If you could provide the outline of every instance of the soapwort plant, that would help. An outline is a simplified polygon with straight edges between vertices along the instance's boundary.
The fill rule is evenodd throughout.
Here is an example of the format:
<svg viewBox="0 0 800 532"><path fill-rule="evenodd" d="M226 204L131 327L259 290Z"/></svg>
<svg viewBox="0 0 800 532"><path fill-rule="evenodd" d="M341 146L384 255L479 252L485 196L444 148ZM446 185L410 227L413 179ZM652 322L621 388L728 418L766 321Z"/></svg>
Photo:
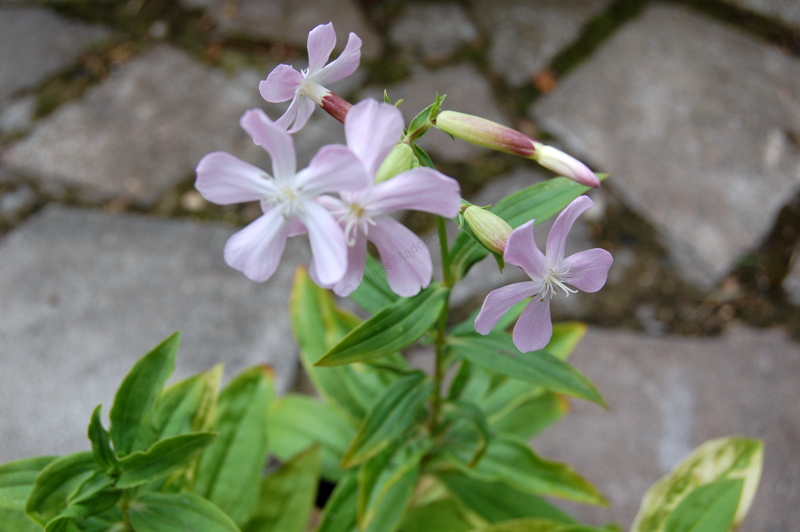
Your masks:
<svg viewBox="0 0 800 532"><path fill-rule="evenodd" d="M179 345L176 333L138 361L117 391L106 429L98 406L87 429L92 450L60 457L37 457L0 466L0 529L13 531L258 532L526 532L566 532L620 530L614 524L599 528L580 524L552 500L563 499L597 505L608 503L600 491L571 467L540 456L528 442L566 414L573 399L606 406L597 388L566 360L587 331L581 322L550 323L550 299L601 290L613 261L609 251L594 248L565 257L565 243L571 226L593 203L586 194L605 179L574 158L503 125L442 108L445 96L438 96L405 127L399 110L388 99L350 104L325 88L358 67L360 40L352 33L343 54L325 66L336 41L331 23L311 30L308 42L309 67L302 71L281 64L259 86L268 101L291 101L286 113L274 123L261 109L246 111L240 125L272 157L271 173L221 151L206 155L197 166L197 190L214 203L259 202L264 215L231 237L223 252L228 263L256 282L268 281L278 266L287 238L307 234L314 257L309 267L297 269L288 307L301 361L319 397L290 393L276 398L269 368L255 367L235 377L219 392L221 366L166 387ZM751 505L761 470L762 443L740 438L723 438L702 445L646 493L631 531L723 532L738 527ZM473 205L461 198L457 177L441 174L417 141L432 128L458 139L536 161L560 175L511 194L490 207ZM450 314L450 293L476 263L491 255L500 269L521 268L530 280L498 288L466 319L457 323ZM305 169L296 170L293 133L301 128L317 105L343 123L347 144L324 146ZM423 241L391 215L406 209L435 214L436 236ZM411 367L402 350L418 344L432 348L436 361L430 374ZM543 254L534 241L534 226L556 216ZM428 244L437 241L442 272L435 276ZM329 290L362 308L359 316L343 308ZM320 486L335 486L327 498L317 493ZM368 241L375 245L377 257L368 254ZM452 242L446 225L459 230Z"/></svg>

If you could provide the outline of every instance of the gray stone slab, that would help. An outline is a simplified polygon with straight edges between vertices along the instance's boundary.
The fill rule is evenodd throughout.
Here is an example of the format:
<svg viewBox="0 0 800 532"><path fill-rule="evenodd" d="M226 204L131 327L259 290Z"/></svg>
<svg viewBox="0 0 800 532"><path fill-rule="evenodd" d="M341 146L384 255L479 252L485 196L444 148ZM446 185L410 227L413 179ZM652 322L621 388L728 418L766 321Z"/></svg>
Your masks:
<svg viewBox="0 0 800 532"><path fill-rule="evenodd" d="M493 68L503 75L510 85L518 87L530 82L533 76L548 65L555 55L576 39L587 21L600 13L610 4L612 0L573 0L566 2L559 0L539 0L535 2L524 0L477 0L474 4L475 19L491 40L489 56Z"/></svg>
<svg viewBox="0 0 800 532"><path fill-rule="evenodd" d="M751 511L740 529L756 532L796 532L800 527L800 462L797 458L800 441L800 347L780 331L733 328L722 337L702 339L674 338L657 339L626 332L607 332L591 329L570 361L593 381L608 403L608 410L583 401L573 401L570 414L532 441L545 458L568 462L600 489L611 502L610 509L558 503L587 522L597 525L616 520L627 531L637 511L643 494L657 480L698 445L710 439L734 435L763 439L766 448L762 480Z"/></svg>
<svg viewBox="0 0 800 532"><path fill-rule="evenodd" d="M259 97L258 86L262 73L246 70L232 77L196 62L183 52L167 46L160 46L124 65L122 72L92 90L80 101L65 105L39 125L28 137L9 148L2 158L6 164L40 183L42 187L53 193L74 192L81 200L93 202L117 199L147 207L155 203L166 190L191 178L198 161L206 153L217 150L228 151L256 164L269 165L266 153L255 145L239 126L239 118L247 108L265 107L273 118L280 116L281 106L270 106Z"/></svg>
<svg viewBox="0 0 800 532"><path fill-rule="evenodd" d="M390 43L409 54L409 60L422 60L432 63L442 62L469 44L473 44L480 38L477 30L469 18L467 13L460 5L451 3L429 4L406 3L402 13L392 24L389 34Z"/></svg>
<svg viewBox="0 0 800 532"><path fill-rule="evenodd" d="M308 244L297 239L290 241L277 274L265 284L255 284L225 264L222 247L235 228L202 223L49 207L0 240L0 462L39 454L66 453L87 448L86 427L93 408L101 402L107 414L117 386L135 361L176 329L183 332L175 378L182 378L224 362L227 378L248 366L268 363L276 369L278 389L286 391L293 381L296 368L296 347L292 336L286 307L295 264L308 260Z"/></svg>
<svg viewBox="0 0 800 532"><path fill-rule="evenodd" d="M101 27L67 19L43 8L11 8L0 8L0 103L18 91L35 86L50 76L70 66L87 46L111 37L111 32Z"/></svg>
<svg viewBox="0 0 800 532"><path fill-rule="evenodd" d="M558 136L576 154L585 157L612 175L612 181L631 206L651 221L663 236L678 267L688 281L708 288L730 270L739 256L756 246L771 226L781 206L794 196L800 182L800 149L792 139L800 129L800 61L735 30L677 7L654 5L639 19L619 31L589 62L562 80L557 90L541 99L532 110L540 126Z"/></svg>
<svg viewBox="0 0 800 532"><path fill-rule="evenodd" d="M800 4L795 0L728 0L733 4L739 7L753 11L767 17L776 19L783 22L800 28Z"/></svg>
<svg viewBox="0 0 800 532"><path fill-rule="evenodd" d="M362 56L368 58L374 58L382 53L383 45L381 38L368 22L356 0L342 0L335 2L323 0L180 0L184 7L205 9L216 21L220 31L225 34L266 39L305 48L308 32L318 25L333 22L337 35L337 50L343 50L350 32L356 33L362 40Z"/></svg>
<svg viewBox="0 0 800 532"><path fill-rule="evenodd" d="M423 67L415 67L407 80L387 88L391 101L404 100L400 107L407 124L422 110L434 102L437 93L448 95L442 108L475 115L508 125L509 121L504 116L496 102L489 85L482 75L471 65L463 63L435 70L430 70ZM420 146L434 155L453 161L467 160L487 150L452 137L432 128L419 142ZM371 87L364 92L364 97L371 97L382 101L384 88Z"/></svg>

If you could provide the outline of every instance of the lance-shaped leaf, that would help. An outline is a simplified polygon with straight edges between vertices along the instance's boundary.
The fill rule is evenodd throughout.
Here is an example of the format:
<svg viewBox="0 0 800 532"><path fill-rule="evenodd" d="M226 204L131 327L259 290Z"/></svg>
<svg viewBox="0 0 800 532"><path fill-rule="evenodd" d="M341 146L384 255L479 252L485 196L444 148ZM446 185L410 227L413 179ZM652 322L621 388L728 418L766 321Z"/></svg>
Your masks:
<svg viewBox="0 0 800 532"><path fill-rule="evenodd" d="M399 296L392 291L389 285L385 274L386 270L385 266L376 259L367 254L364 276L358 288L350 295L350 299L354 301L365 310L372 314L376 313L386 306L391 304L398 300Z"/></svg>
<svg viewBox="0 0 800 532"><path fill-rule="evenodd" d="M599 528L581 525L565 525L562 523L545 519L533 518L523 518L497 523L490 526L474 529L474 532L611 532L618 529Z"/></svg>
<svg viewBox="0 0 800 532"><path fill-rule="evenodd" d="M446 416L458 420L460 419L468 422L473 426L478 437L478 443L472 456L467 465L471 468L481 459L487 448L492 435L488 422L482 410L472 403L464 401L450 401L444 404L444 412Z"/></svg>
<svg viewBox="0 0 800 532"><path fill-rule="evenodd" d="M129 488L167 476L185 467L216 439L216 433L201 432L181 435L158 441L145 452L140 451L129 455L120 460L119 465L121 474L115 485L119 488Z"/></svg>
<svg viewBox="0 0 800 532"><path fill-rule="evenodd" d="M154 418L154 425L162 439L194 432L207 432L213 429L219 385L222 376L223 368L220 364L208 371L191 377L167 387L161 394L159 398Z"/></svg>
<svg viewBox="0 0 800 532"><path fill-rule="evenodd" d="M412 495L420 473L420 464L422 459L432 446L432 442L425 436L408 441L396 440L394 444L361 465L358 472L359 490L357 514L357 521L361 530L392 531L400 522L404 511Z"/></svg>
<svg viewBox="0 0 800 532"><path fill-rule="evenodd" d="M321 456L321 468L323 477L334 481L339 479L342 472L339 465L344 454L355 433L355 429L350 425L335 411L331 407L315 398L294 394L286 394L272 405L269 415L268 432L269 450L283 460L290 460L298 451L315 445L319 445Z"/></svg>
<svg viewBox="0 0 800 532"><path fill-rule="evenodd" d="M354 329L315 364L319 366L332 366L368 360L392 354L412 344L424 335L437 321L450 290L438 284L433 284L414 297L401 299L380 311Z"/></svg>
<svg viewBox="0 0 800 532"><path fill-rule="evenodd" d="M316 495L320 472L320 456L319 447L314 446L292 458L279 469L262 480L259 497L247 524L242 528L244 532L304 532L307 528Z"/></svg>
<svg viewBox="0 0 800 532"><path fill-rule="evenodd" d="M404 517L399 529L404 531L425 532L466 532L472 530L473 526L464 515L458 504L450 498L436 500L427 504L410 508Z"/></svg>
<svg viewBox="0 0 800 532"><path fill-rule="evenodd" d="M702 485L688 494L668 517L665 523L665 530L672 532L713 532L730 530L738 507L744 484L744 479L725 479Z"/></svg>
<svg viewBox="0 0 800 532"><path fill-rule="evenodd" d="M510 335L503 332L495 332L485 336L476 333L449 337L449 345L460 356L479 366L499 374L539 385L546 389L581 398L605 405L600 395L588 379L575 369L565 362L545 351L537 351L529 353L521 353L514 345Z"/></svg>
<svg viewBox="0 0 800 532"><path fill-rule="evenodd" d="M562 418L569 410L569 403L563 396L550 392L546 392L536 397L530 398L519 404L509 411L502 411L496 415L489 418L491 429L497 433L518 438L522 440L527 440L536 435L549 426Z"/></svg>
<svg viewBox="0 0 800 532"><path fill-rule="evenodd" d="M316 389L329 403L348 418L355 426L359 423L384 388L398 376L393 373L380 370L367 364L358 363L330 368L319 368L313 364L360 323L360 319L336 306L330 291L322 289L313 283L304 268L297 268L290 303L290 311L294 333L299 345L301 361ZM390 360L406 370L407 365L402 357L395 355Z"/></svg>
<svg viewBox="0 0 800 532"><path fill-rule="evenodd" d="M91 442L94 457L99 467L109 474L116 472L119 464L117 457L112 448L108 431L103 427L101 419L101 405L98 405L93 412L88 430L88 437Z"/></svg>
<svg viewBox="0 0 800 532"><path fill-rule="evenodd" d="M481 480L458 471L451 470L437 471L436 476L461 505L465 511L474 512L487 521L492 523L521 518L542 518L565 524L576 523L576 520L540 497L524 491L518 490L503 483Z"/></svg>
<svg viewBox="0 0 800 532"><path fill-rule="evenodd" d="M631 532L658 532L675 530L667 527L667 523L679 522L684 518L680 514L673 516L678 511L684 512L692 509L692 505L683 506L682 501L703 486L722 480L743 480L743 485L737 501L737 506L729 528L736 528L746 516L756 491L760 477L763 461L763 446L762 441L732 437L712 440L701 445L693 451L691 455L679 463L674 470L663 477L647 491L642 501L640 509L631 528ZM723 498L730 497L733 489L731 484L726 484L724 488L716 488L705 490L699 497L714 496Z"/></svg>
<svg viewBox="0 0 800 532"><path fill-rule="evenodd" d="M116 394L110 414L111 423L110 434L117 455L122 456L140 450L146 450L157 439L158 435L152 423L154 408L162 387L174 370L175 359L180 341L180 333L174 333L137 362L126 376Z"/></svg>
<svg viewBox="0 0 800 532"><path fill-rule="evenodd" d="M523 442L497 435L490 442L487 450L482 459L472 468L467 467L471 456L471 450L454 447L446 451L447 456L466 473L476 479L492 482L501 482L516 489L539 495L556 496L590 504L604 505L608 503L599 491L567 465L542 459Z"/></svg>
<svg viewBox="0 0 800 532"><path fill-rule="evenodd" d="M92 486L88 487L83 495L75 498L58 516L48 522L45 528L45 532L76 532L82 529L76 524L77 520L102 513L115 506L123 494L122 490L108 489L94 491L101 483L95 482Z"/></svg>
<svg viewBox="0 0 800 532"><path fill-rule="evenodd" d="M384 393L369 412L359 428L355 437L342 460L342 468L348 468L363 462L379 453L397 438L407 431L414 423L418 409L430 394L432 389L432 383L422 372L415 372L398 380L386 389Z"/></svg>
<svg viewBox="0 0 800 532"><path fill-rule="evenodd" d="M59 515L68 505L68 499L72 493L97 471L98 467L91 452L82 452L69 455L56 459L43 468L35 480L25 505L25 511L29 516L42 525Z"/></svg>
<svg viewBox="0 0 800 532"><path fill-rule="evenodd" d="M189 531L206 532L239 532L239 528L223 511L206 499L195 493L187 492L174 494L151 492L147 491L139 494L135 500L131 502L129 512L131 525L136 532L185 532Z"/></svg>
<svg viewBox="0 0 800 532"><path fill-rule="evenodd" d="M354 532L358 530L356 522L356 512L358 493L358 482L355 470L350 470L343 475L324 507L316 532Z"/></svg>
<svg viewBox="0 0 800 532"><path fill-rule="evenodd" d="M490 211L501 217L514 228L533 219L537 225L562 211L569 203L582 194L586 192L589 188L563 177L558 177L531 186L516 192L499 201ZM457 280L465 276L471 267L486 256L487 250L480 246L466 233L461 233L456 239L451 249L451 261ZM597 174L601 181L609 176L603 174Z"/></svg>
<svg viewBox="0 0 800 532"><path fill-rule="evenodd" d="M238 524L243 524L258 495L261 473L267 458L267 415L274 393L270 368L255 367L245 371L231 381L220 394L217 417L214 429L218 434L217 439L203 453L197 466L195 486L196 491L218 506Z"/></svg>
<svg viewBox="0 0 800 532"><path fill-rule="evenodd" d="M24 509L26 500L33 487L36 478L43 469L58 457L52 456L43 456L19 460L0 465L0 508L11 509Z"/></svg>
<svg viewBox="0 0 800 532"><path fill-rule="evenodd" d="M25 514L24 510L20 509L13 509L0 507L0 522L11 532L42 532L43 528L37 523Z"/></svg>

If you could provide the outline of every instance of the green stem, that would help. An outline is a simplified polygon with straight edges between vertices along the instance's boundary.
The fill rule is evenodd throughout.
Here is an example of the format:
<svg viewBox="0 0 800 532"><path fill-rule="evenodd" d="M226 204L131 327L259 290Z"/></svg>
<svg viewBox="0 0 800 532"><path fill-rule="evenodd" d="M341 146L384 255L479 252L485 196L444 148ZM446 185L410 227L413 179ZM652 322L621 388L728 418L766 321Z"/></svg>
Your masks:
<svg viewBox="0 0 800 532"><path fill-rule="evenodd" d="M442 383L446 369L444 364L446 352L447 323L449 311L449 293L440 313L434 342L435 350L434 388L431 400L431 411L429 421L429 427L431 434L435 433L438 427L442 400ZM437 226L441 252L443 276L443 284L449 289L453 284L453 277L451 269L448 240L444 218L437 216Z"/></svg>

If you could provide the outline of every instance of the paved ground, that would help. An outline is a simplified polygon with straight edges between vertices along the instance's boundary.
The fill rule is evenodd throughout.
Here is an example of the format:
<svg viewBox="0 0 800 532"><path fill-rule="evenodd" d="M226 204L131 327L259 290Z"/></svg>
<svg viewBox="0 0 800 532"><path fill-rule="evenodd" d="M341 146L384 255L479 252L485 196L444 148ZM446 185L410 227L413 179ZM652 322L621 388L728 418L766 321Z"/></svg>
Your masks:
<svg viewBox="0 0 800 532"><path fill-rule="evenodd" d="M594 196L597 206L575 231L572 246L603 245L616 256L608 285L600 294L565 299L553 308L558 318L581 318L594 325L575 359L609 400L609 412L576 402L571 416L535 442L544 455L572 462L610 496L612 510L574 509L589 522L630 524L643 490L703 439L735 433L764 438L767 452L763 485L744 529L762 532L800 532L800 384L800 251L800 13L795 2L784 0L586 0L409 2L354 0L335 3L310 0L114 0L80 8L79 4L6 2L0 9L0 377L0 460L83 448L83 423L97 403L110 404L113 387L134 359L174 329L185 331L178 372L183 376L223 360L231 373L251 363L274 364L283 390L291 387L296 373L295 352L283 307L294 264L307 260L307 244L294 242L277 277L257 286L223 264L220 251L227 236L259 213L253 206L220 208L206 204L192 188L194 164L206 152L224 149L263 166L268 160L237 127L243 109L260 106L275 118L283 107L261 101L256 84L280 61L303 66L306 31L332 19L342 42L349 30L363 37L365 59L359 72L333 89L353 100L389 92L409 118L439 93L448 93L446 107L501 121L566 149L613 177ZM444 170L461 179L466 193L478 203L491 203L519 186L548 177L535 164L483 151L432 131L422 140ZM307 162L320 145L342 140L341 126L319 112L296 138L301 162ZM488 263L479 267L455 296L464 313L493 286L504 282ZM430 230L429 219L408 219L422 233Z"/></svg>

